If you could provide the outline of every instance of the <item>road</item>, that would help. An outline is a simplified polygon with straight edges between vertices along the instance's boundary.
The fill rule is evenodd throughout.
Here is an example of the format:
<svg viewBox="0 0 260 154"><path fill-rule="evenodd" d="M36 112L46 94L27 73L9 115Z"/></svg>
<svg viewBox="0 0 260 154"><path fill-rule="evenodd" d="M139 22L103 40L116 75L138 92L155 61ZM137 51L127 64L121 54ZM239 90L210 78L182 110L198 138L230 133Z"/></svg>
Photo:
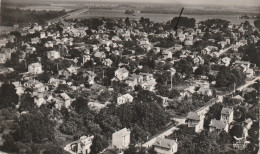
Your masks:
<svg viewBox="0 0 260 154"><path fill-rule="evenodd" d="M163 137L168 136L173 133L173 131L177 130L179 128L175 127L177 126L185 123L183 120L182 122L175 126L173 126L158 134L153 137L142 145L142 146L147 148L152 147L152 146L158 136L159 137L165 138ZM203 112L204 114L208 111L209 107L216 103L216 102L220 100L218 98L214 98L210 100L206 103L206 105L194 111L194 112L198 113L199 112ZM255 77L253 80L248 81L242 86L238 87L232 92L231 93L233 93L237 90L241 91L243 89L253 84L258 80L260 80L260 76ZM226 94L220 96L222 96L230 95L230 93L226 93ZM260 137L259 135L259 139L260 141ZM259 131L260 133L260 128ZM140 145L135 145L138 146Z"/></svg>
<svg viewBox="0 0 260 154"><path fill-rule="evenodd" d="M225 53L232 48L233 48L234 45L231 45L231 46L227 48L220 51L218 56L220 56Z"/></svg>
<svg viewBox="0 0 260 154"><path fill-rule="evenodd" d="M80 14L89 10L87 7L86 7L79 9L66 14L66 15L53 19L52 19L46 22L52 23L56 23L60 21L62 21L67 18Z"/></svg>

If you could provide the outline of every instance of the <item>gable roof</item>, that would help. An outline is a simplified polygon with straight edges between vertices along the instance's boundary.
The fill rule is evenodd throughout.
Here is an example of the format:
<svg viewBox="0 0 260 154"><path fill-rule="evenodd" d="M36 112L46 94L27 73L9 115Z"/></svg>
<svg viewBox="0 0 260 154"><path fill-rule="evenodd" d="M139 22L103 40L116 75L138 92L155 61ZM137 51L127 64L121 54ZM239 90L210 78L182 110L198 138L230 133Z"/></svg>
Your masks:
<svg viewBox="0 0 260 154"><path fill-rule="evenodd" d="M212 119L209 126L212 127L213 127L220 130L225 128L227 124L225 122L218 120Z"/></svg>
<svg viewBox="0 0 260 154"><path fill-rule="evenodd" d="M113 132L113 137L114 135L119 136L125 136L130 134L131 133L130 130L126 129L128 128L124 128L120 130L114 133Z"/></svg>
<svg viewBox="0 0 260 154"><path fill-rule="evenodd" d="M189 112L187 118L187 119L196 120L200 120L200 119L197 113L195 112Z"/></svg>
<svg viewBox="0 0 260 154"><path fill-rule="evenodd" d="M162 138L158 137L153 145L156 146L165 148L170 149L172 148L172 146L177 144L178 143L174 140L166 139L167 138Z"/></svg>
<svg viewBox="0 0 260 154"><path fill-rule="evenodd" d="M230 113L234 110L230 108L222 108L221 113L222 114L226 115L230 115Z"/></svg>

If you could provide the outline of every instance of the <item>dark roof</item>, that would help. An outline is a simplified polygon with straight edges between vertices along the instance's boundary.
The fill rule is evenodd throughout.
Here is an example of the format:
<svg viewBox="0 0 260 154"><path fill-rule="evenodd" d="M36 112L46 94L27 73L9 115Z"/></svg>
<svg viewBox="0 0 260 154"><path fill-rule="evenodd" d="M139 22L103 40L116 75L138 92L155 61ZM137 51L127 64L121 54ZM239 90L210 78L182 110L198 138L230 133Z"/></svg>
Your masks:
<svg viewBox="0 0 260 154"><path fill-rule="evenodd" d="M200 120L200 119L197 113L195 112L189 112L187 118L187 119L196 120Z"/></svg>
<svg viewBox="0 0 260 154"><path fill-rule="evenodd" d="M227 124L225 122L218 120L212 119L209 126L211 127L215 127L215 128L220 130L225 128Z"/></svg>
<svg viewBox="0 0 260 154"><path fill-rule="evenodd" d="M222 108L221 113L222 114L226 115L230 115L230 114L233 109L229 108Z"/></svg>

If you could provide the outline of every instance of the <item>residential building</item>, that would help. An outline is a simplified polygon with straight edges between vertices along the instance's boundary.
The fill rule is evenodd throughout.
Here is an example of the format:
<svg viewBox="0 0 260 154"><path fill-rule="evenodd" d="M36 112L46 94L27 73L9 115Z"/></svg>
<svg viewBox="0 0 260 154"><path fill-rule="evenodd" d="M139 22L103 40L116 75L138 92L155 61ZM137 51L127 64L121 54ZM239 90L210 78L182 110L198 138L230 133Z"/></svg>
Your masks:
<svg viewBox="0 0 260 154"><path fill-rule="evenodd" d="M187 117L186 120L187 118L188 127L195 127L195 132L197 132L197 133L202 131L203 130L204 120L204 115L200 115L195 112L189 112Z"/></svg>
<svg viewBox="0 0 260 154"><path fill-rule="evenodd" d="M229 128L228 125L228 124L222 121L214 119L211 119L211 121L209 125L209 129L211 133L213 131L222 132L220 131L225 130L227 133Z"/></svg>
<svg viewBox="0 0 260 154"><path fill-rule="evenodd" d="M38 63L33 63L28 66L28 72L34 74L39 74L43 73L42 66L41 64L37 62Z"/></svg>
<svg viewBox="0 0 260 154"><path fill-rule="evenodd" d="M177 141L169 139L158 137L157 136L155 143L153 145L154 149L157 153L158 154L172 154L176 153L178 149L178 145Z"/></svg>
<svg viewBox="0 0 260 154"><path fill-rule="evenodd" d="M57 51L48 51L47 53L47 57L52 60L54 60L60 58L60 53Z"/></svg>
<svg viewBox="0 0 260 154"><path fill-rule="evenodd" d="M89 154L91 150L91 148L92 142L94 138L93 134L92 136L84 136L86 135L82 136L81 135L80 139L65 146L64 149L66 151L73 154Z"/></svg>
<svg viewBox="0 0 260 154"><path fill-rule="evenodd" d="M233 116L234 112L233 108L222 108L221 113L221 119L220 120L227 123L227 124L231 124L229 123L233 122Z"/></svg>
<svg viewBox="0 0 260 154"><path fill-rule="evenodd" d="M120 95L117 99L117 104L119 105L124 104L128 102L132 102L133 100L133 96L132 96L129 94L123 94L125 95Z"/></svg>
<svg viewBox="0 0 260 154"><path fill-rule="evenodd" d="M120 68L116 70L115 73L115 77L120 81L127 79L129 75L129 71L127 69L123 68Z"/></svg>
<svg viewBox="0 0 260 154"><path fill-rule="evenodd" d="M121 149L127 149L129 147L130 141L130 135L131 133L129 129L125 128L123 129L118 131L112 134L112 147L118 148Z"/></svg>

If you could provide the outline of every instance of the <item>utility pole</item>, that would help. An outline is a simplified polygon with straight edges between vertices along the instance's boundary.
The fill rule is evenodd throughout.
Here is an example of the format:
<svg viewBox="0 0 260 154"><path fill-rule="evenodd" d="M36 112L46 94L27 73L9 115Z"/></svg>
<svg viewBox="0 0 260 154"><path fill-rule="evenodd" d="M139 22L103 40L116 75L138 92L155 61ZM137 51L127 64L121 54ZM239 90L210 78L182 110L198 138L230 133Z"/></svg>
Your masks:
<svg viewBox="0 0 260 154"><path fill-rule="evenodd" d="M174 31L177 31L180 18L184 9L183 7L179 15L176 25L174 27Z"/></svg>

